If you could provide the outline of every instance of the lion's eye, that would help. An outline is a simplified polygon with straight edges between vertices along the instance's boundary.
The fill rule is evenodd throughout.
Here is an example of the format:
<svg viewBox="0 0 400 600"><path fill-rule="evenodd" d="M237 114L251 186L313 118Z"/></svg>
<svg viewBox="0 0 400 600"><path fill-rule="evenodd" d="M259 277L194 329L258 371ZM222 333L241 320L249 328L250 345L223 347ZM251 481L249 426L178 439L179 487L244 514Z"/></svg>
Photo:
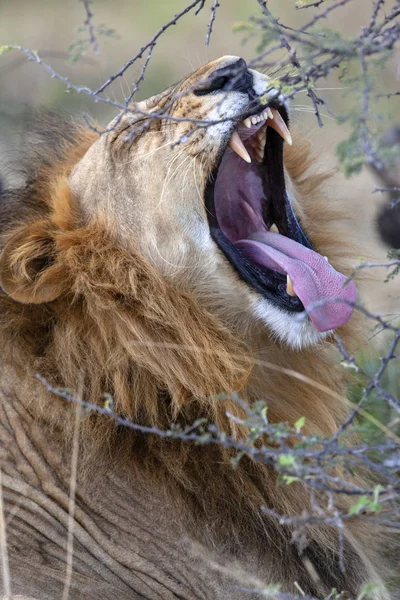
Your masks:
<svg viewBox="0 0 400 600"><path fill-rule="evenodd" d="M202 96L218 91L223 90L230 80L230 76L218 76L214 78L210 78L209 84L204 87L198 88L194 90L194 94L198 96Z"/></svg>

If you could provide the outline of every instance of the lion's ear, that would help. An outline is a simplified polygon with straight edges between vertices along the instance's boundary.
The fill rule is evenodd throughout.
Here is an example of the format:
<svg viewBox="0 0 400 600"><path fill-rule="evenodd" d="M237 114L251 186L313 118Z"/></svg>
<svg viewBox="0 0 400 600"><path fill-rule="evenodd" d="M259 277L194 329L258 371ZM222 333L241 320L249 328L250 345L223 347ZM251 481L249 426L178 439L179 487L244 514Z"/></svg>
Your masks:
<svg viewBox="0 0 400 600"><path fill-rule="evenodd" d="M57 260L55 239L50 230L48 221L43 220L23 227L7 242L0 255L0 285L6 293L18 302L37 304L51 302L61 295L67 288L66 275L59 260Z"/></svg>

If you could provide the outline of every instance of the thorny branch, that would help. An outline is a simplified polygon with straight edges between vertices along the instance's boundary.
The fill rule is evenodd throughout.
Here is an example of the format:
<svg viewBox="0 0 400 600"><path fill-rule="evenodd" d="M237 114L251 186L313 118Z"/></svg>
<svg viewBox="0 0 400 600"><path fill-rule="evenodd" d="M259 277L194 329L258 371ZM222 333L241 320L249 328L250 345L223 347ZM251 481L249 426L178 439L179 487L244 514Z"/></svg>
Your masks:
<svg viewBox="0 0 400 600"><path fill-rule="evenodd" d="M329 523L341 530L350 518L370 519L400 530L400 400L387 386L385 378L400 356L400 312L388 317L372 313L359 304L357 309L390 339L387 352L375 362L373 372L348 351L339 335L334 336L344 367L355 371L360 390L359 396L348 417L329 440L303 434L303 421L293 425L270 423L268 419L268 407L262 402L250 407L238 397L234 398L245 411L246 417L239 422L249 430L246 439L239 440L226 435L213 424L200 420L188 426L173 423L168 431L150 428L121 417L115 413L109 399L96 405L88 403L67 390L56 389L39 377L48 390L69 402L79 402L82 409L113 419L120 425L139 432L199 444L217 444L236 451L236 461L245 455L274 467L280 483L290 485L301 481L309 491L312 511L305 515L280 515L264 507L264 511L292 530L294 537L312 523ZM295 28L273 15L266 0L254 0L254 7L261 10L261 16L251 18L248 28L252 36L261 35L264 49L248 64L253 68L276 72L276 51L285 54L279 58L279 75L271 79L271 87L277 88L284 99L291 100L303 91L309 96L318 124L323 125L320 107L326 103L316 86L340 68L342 79L347 78L350 63L353 71L358 69L358 79L350 80L350 85L358 90L358 108L349 116L340 116L352 126L352 136L342 151L341 160L350 173L367 164L380 174L393 157L388 155L376 128L377 101L391 100L399 95L399 91L376 90L374 71L396 50L400 37L400 1L377 0L368 4L370 16L358 35L345 39L337 33L318 27L329 22L332 14L347 9L354 0L321 0L296 2L296 9L309 9L313 16L301 27ZM193 0L164 24L136 54L96 89L74 84L70 79L58 72L37 53L21 46L7 47L0 50L17 49L30 61L37 63L69 90L91 97L95 101L111 105L123 115L129 113L138 116L140 125L132 134L145 129L150 118L192 122L194 130L221 122L175 118L169 112L172 104L180 95L176 96L159 112L146 113L134 100L145 77L156 47L165 32L191 12L195 18L209 3L211 12L206 34L206 44L210 44L221 4L219 0ZM107 93L112 83L140 64L140 68L127 97L114 101ZM93 20L93 0L82 0L86 15L84 26L89 35L89 46L97 53L99 45ZM363 262L355 267L352 277L361 270L380 267L390 270L389 277L399 271L400 253L386 263ZM355 485L349 475L356 468L374 475L376 485ZM400 190L397 183L388 178L372 192L390 193L394 203ZM358 442L351 441L354 432L365 424L374 428L374 441L365 441L361 432ZM273 589L269 597L279 600L316 600L303 595L284 594ZM384 423L369 410L372 396L389 415ZM346 512L339 507L343 495L353 499L351 508ZM329 402L333 390L319 389ZM301 379L302 374L286 373ZM265 365L266 369L273 369L275 365ZM246 591L259 594L259 589Z"/></svg>
<svg viewBox="0 0 400 600"><path fill-rule="evenodd" d="M82 0L86 13L86 18L84 22L84 28L88 31L89 35L89 44L95 54L97 54L99 45L95 32L95 27L93 23L93 14L91 10L91 5L93 2L93 0Z"/></svg>
<svg viewBox="0 0 400 600"><path fill-rule="evenodd" d="M208 26L206 38L206 46L209 46L212 30L216 15L216 12L220 5L218 0L214 0L213 7L212 5L211 11L211 15L210 20Z"/></svg>

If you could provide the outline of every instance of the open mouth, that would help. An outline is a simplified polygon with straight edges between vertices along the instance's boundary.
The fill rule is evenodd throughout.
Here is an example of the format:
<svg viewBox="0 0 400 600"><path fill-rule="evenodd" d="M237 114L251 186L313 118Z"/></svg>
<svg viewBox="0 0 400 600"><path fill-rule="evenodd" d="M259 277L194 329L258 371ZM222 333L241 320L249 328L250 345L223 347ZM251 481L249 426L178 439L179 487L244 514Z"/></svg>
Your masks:
<svg viewBox="0 0 400 600"><path fill-rule="evenodd" d="M205 200L211 234L214 240L242 279L264 297L277 306L289 312L300 312L305 310L319 332L332 330L345 324L352 314L356 297L355 285L330 265L329 260L313 250L293 211L286 191L283 161L283 142L292 143L288 127L288 115L285 107L281 105L263 107L237 124L226 145L206 189Z"/></svg>

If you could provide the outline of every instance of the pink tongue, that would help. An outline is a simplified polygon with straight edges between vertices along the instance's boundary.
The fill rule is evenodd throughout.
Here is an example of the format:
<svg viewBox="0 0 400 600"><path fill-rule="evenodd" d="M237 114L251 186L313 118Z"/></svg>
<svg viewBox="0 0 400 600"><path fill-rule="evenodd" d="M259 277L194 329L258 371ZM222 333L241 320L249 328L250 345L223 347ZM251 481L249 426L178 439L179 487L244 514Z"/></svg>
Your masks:
<svg viewBox="0 0 400 600"><path fill-rule="evenodd" d="M343 274L339 273L320 255L289 238L276 233L268 232L260 232L252 235L250 239L236 241L235 245L256 263L284 274L288 274L292 280L295 293L301 300L310 318L317 329L322 332L334 329L343 325L348 321L353 311L353 305L357 294L355 284L351 281L345 285L346 278Z"/></svg>

